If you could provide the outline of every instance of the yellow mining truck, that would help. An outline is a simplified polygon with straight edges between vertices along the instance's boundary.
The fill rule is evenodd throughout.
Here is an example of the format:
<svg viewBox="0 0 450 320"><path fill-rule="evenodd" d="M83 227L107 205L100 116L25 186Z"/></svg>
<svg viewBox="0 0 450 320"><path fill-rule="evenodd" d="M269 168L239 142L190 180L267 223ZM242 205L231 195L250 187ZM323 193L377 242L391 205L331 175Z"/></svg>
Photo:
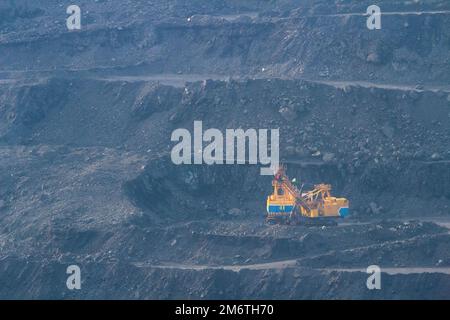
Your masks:
<svg viewBox="0 0 450 320"><path fill-rule="evenodd" d="M280 167L272 180L273 192L267 199L267 210L266 221L270 223L293 224L318 225L333 225L337 224L336 219L331 218L343 218L349 214L349 201L344 198L338 198L330 196L331 186L326 184L320 184L315 186L313 190L305 192L300 190L290 181L285 172L284 167Z"/></svg>

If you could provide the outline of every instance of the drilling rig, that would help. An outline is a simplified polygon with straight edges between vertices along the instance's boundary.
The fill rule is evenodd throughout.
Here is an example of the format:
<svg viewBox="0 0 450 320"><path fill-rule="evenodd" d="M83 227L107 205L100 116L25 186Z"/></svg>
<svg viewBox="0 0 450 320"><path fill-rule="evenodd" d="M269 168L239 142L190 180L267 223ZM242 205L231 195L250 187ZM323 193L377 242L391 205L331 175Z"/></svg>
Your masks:
<svg viewBox="0 0 450 320"><path fill-rule="evenodd" d="M322 225L337 225L337 218L343 218L349 214L349 201L345 198L338 198L330 196L331 186L327 184L322 184L316 185L312 191L303 192L296 187L289 179L285 172L285 168L280 166L274 177L272 182L273 190L273 194L269 195L267 199L267 210L266 221L270 223L287 224Z"/></svg>

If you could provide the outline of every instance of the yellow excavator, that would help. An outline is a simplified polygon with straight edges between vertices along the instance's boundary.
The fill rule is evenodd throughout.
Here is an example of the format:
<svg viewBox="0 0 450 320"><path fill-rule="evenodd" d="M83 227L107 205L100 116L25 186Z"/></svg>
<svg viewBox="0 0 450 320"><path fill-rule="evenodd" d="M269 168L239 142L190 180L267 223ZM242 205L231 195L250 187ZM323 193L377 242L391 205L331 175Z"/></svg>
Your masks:
<svg viewBox="0 0 450 320"><path fill-rule="evenodd" d="M281 166L276 173L272 182L273 192L267 199L267 210L266 221L270 223L287 224L326 225L337 225L336 218L341 218L346 217L349 213L349 201L345 198L338 198L330 196L331 186L327 184L322 184L316 185L312 191L303 192L296 187L289 179L285 172L285 168Z"/></svg>

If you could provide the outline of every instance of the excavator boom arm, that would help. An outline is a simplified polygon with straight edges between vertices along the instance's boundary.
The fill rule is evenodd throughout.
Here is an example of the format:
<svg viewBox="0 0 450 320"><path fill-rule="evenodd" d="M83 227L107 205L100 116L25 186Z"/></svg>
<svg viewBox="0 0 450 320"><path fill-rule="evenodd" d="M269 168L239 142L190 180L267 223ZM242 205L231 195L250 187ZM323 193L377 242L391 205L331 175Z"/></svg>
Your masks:
<svg viewBox="0 0 450 320"><path fill-rule="evenodd" d="M306 198L301 194L300 190L292 184L284 172L284 171L281 167L275 176L275 181L278 183L286 190L292 195L294 196L296 201L296 205L300 205L302 207L308 212L312 211L311 210L306 201Z"/></svg>

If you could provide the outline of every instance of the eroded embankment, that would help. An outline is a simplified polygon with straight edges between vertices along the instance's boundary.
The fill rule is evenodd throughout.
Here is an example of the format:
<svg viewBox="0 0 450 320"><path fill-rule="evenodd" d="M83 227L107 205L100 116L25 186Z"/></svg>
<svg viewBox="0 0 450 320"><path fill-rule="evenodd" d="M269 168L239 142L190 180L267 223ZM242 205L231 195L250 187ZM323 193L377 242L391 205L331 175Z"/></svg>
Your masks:
<svg viewBox="0 0 450 320"><path fill-rule="evenodd" d="M447 299L450 286L450 276L438 273L400 274L396 275L382 274L382 290L367 290L366 284L367 274L361 272L317 271L299 268L289 268L278 270L243 270L239 272L223 270L181 270L141 267L119 262L110 263L104 262L88 263L83 266L84 279L80 290L70 292L66 288L65 264L55 263L24 261L9 258L0 260L0 266L2 273L0 295L4 298L45 298L49 299L66 298L104 298L127 299L131 298L148 299L222 299L325 299L403 299ZM20 279L22 285L18 287L11 279Z"/></svg>

